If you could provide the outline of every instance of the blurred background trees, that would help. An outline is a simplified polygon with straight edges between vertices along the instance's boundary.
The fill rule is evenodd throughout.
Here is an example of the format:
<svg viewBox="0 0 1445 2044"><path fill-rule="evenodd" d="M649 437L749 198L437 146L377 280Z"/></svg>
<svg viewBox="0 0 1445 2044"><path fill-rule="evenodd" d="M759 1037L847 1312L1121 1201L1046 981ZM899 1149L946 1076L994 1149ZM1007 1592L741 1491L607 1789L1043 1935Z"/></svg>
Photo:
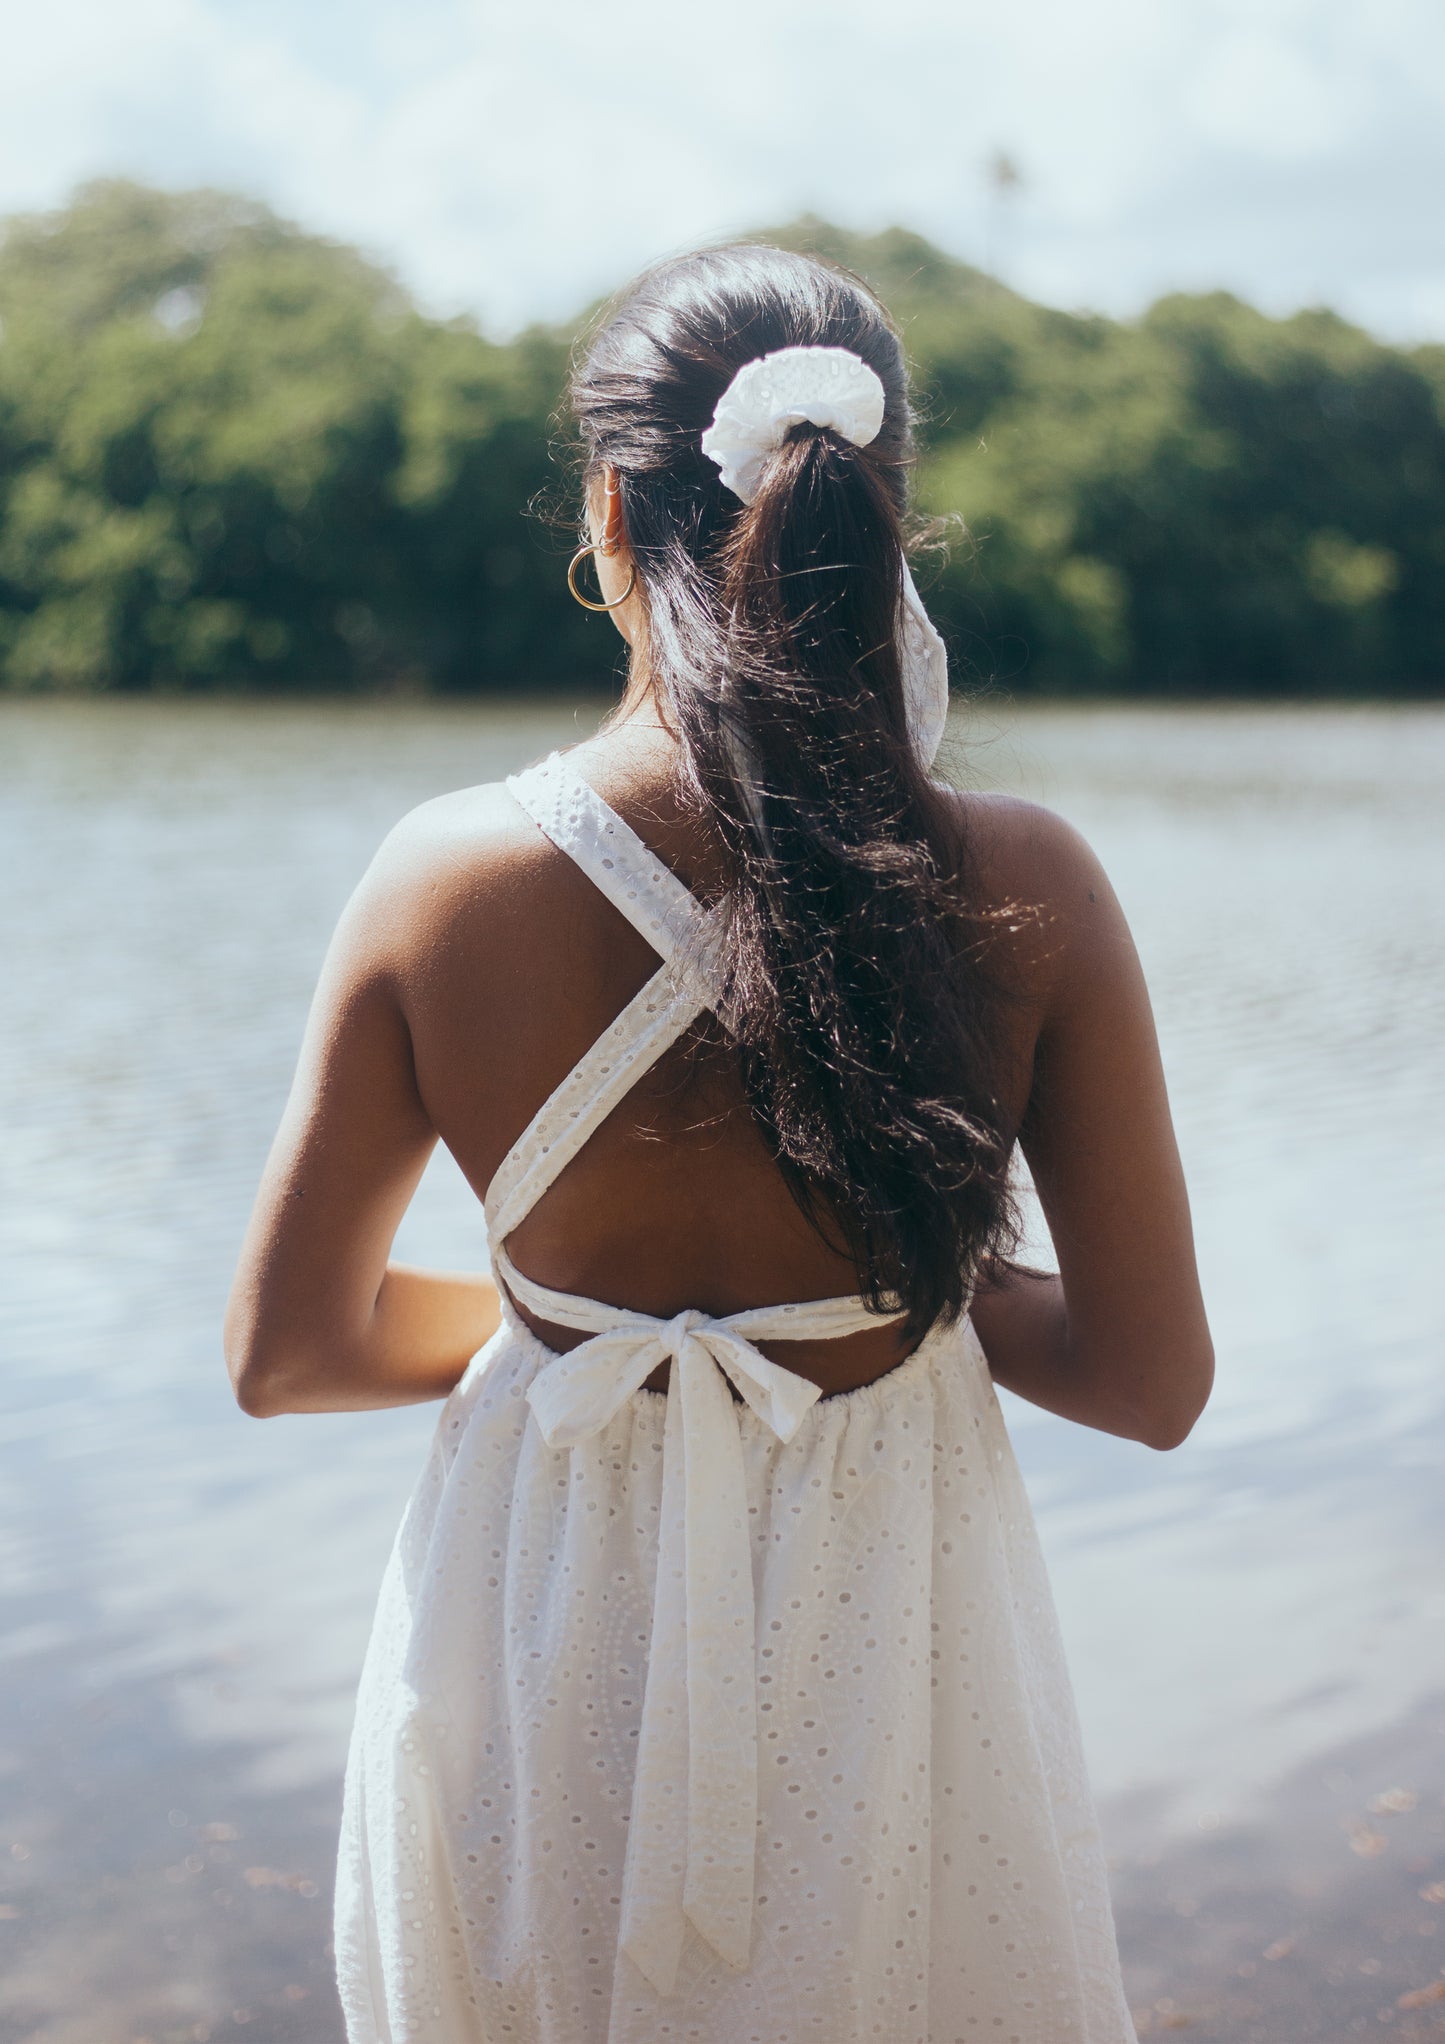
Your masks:
<svg viewBox="0 0 1445 2044"><path fill-rule="evenodd" d="M0 229L0 684L11 690L433 690L598 686L616 669L618 642L568 599L562 579L575 517L559 404L571 335L539 329L498 345L467 320L426 319L389 274L241 198L214 192L166 194L115 181L85 187L62 214L14 218ZM903 325L924 413L920 508L961 521L946 562L920 577L966 676L1025 693L1445 693L1445 348L1389 349L1325 311L1274 321L1227 295L1168 298L1131 324L1039 307L901 229L864 239L807 219L768 237L838 258L872 280Z"/></svg>
<svg viewBox="0 0 1445 2044"><path fill-rule="evenodd" d="M465 323L425 320L393 281L349 250L299 232L252 203L212 192L166 195L112 182L86 189L63 215L9 222L0 252L0 669L9 688L124 689L236 686L472 688L541 672L554 681L599 655L580 611L559 596L556 548L523 508L553 476L547 422L565 374L565 340L538 334L498 348Z"/></svg>

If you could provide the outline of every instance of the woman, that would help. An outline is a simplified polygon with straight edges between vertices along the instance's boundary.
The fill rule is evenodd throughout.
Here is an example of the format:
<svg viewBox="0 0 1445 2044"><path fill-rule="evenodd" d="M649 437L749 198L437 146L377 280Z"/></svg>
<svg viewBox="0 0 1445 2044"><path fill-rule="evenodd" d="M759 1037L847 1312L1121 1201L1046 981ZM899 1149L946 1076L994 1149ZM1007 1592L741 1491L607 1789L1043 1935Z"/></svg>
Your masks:
<svg viewBox="0 0 1445 2044"><path fill-rule="evenodd" d="M392 832L341 919L243 1255L227 1326L230 1373L247 1412L332 1411L444 1398L431 1455L397 1536L363 1673L347 1778L336 1908L338 1974L351 2042L631 2044L660 2039L1119 2044L1129 2036L1104 1872L1052 1605L992 1381L1068 1418L1167 1449L1184 1438L1207 1397L1213 1364L1149 1004L1123 916L1089 848L1046 810L933 782L947 672L904 561L911 419L899 336L859 280L796 254L742 245L671 261L645 276L598 331L573 380L585 459L587 542L605 607L632 650L623 702L596 737L511 780L427 803ZM495 1283L387 1264L394 1231L439 1136L485 1204ZM1018 1269L1008 1175L1016 1144L1028 1159L1060 1256L1058 1279Z"/></svg>

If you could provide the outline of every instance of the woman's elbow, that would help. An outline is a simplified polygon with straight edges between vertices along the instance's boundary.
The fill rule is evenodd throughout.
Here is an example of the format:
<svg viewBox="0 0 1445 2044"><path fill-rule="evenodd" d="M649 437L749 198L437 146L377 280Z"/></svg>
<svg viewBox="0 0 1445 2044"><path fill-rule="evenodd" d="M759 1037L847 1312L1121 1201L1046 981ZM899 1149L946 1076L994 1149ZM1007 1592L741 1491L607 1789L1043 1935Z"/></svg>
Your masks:
<svg viewBox="0 0 1445 2044"><path fill-rule="evenodd" d="M228 1372L236 1402L243 1413L256 1418L273 1416L287 1409L279 1393L275 1371L267 1368L261 1358L249 1351L234 1354L228 1345L226 1357Z"/></svg>
<svg viewBox="0 0 1445 2044"><path fill-rule="evenodd" d="M242 1412L248 1416L258 1418L275 1416L290 1409L274 1384L263 1375L254 1371L233 1374L232 1381L236 1401Z"/></svg>
<svg viewBox="0 0 1445 2044"><path fill-rule="evenodd" d="M273 1416L294 1409L287 1400L284 1387L288 1373L284 1359L272 1344L263 1340L254 1315L246 1310L244 1303L233 1300L227 1310L223 1333L223 1349L228 1375L237 1404L243 1413L256 1418Z"/></svg>
<svg viewBox="0 0 1445 2044"><path fill-rule="evenodd" d="M1207 1404L1214 1382L1214 1355L1212 1345L1207 1339L1199 1349L1178 1360L1167 1387L1167 1392L1143 1414L1136 1435L1144 1445L1161 1452L1167 1452L1180 1446L1189 1436Z"/></svg>
<svg viewBox="0 0 1445 2044"><path fill-rule="evenodd" d="M296 1355L266 1356L252 1354L230 1370L233 1391L239 1408L249 1416L259 1418L317 1410L315 1399L316 1372Z"/></svg>
<svg viewBox="0 0 1445 2044"><path fill-rule="evenodd" d="M1140 1431L1138 1437L1144 1445L1158 1452L1167 1452L1180 1447L1192 1431L1198 1414L1186 1417L1174 1415L1151 1420Z"/></svg>

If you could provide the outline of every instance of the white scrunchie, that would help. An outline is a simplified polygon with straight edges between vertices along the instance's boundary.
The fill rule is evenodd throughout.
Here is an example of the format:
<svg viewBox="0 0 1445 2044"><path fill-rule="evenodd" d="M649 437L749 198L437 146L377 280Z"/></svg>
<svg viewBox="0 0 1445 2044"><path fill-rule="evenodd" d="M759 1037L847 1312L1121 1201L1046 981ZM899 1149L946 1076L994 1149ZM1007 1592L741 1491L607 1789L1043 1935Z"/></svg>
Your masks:
<svg viewBox="0 0 1445 2044"><path fill-rule="evenodd" d="M747 504L755 497L767 459L783 444L792 428L803 422L834 430L855 445L867 446L882 428L886 395L878 374L852 350L825 346L795 346L744 363L720 398L711 425L701 436L701 451L719 466L721 484ZM909 731L923 764L931 766L941 742L947 718L949 691L946 650L921 601L905 559L903 566L903 611L900 621L900 654Z"/></svg>
<svg viewBox="0 0 1445 2044"><path fill-rule="evenodd" d="M748 504L755 496L768 455L783 445L789 431L800 422L834 430L857 446L869 445L881 429L885 407L885 389L875 371L854 353L843 348L794 346L759 357L743 365L718 401L712 424L701 437L701 451L718 465L723 486Z"/></svg>

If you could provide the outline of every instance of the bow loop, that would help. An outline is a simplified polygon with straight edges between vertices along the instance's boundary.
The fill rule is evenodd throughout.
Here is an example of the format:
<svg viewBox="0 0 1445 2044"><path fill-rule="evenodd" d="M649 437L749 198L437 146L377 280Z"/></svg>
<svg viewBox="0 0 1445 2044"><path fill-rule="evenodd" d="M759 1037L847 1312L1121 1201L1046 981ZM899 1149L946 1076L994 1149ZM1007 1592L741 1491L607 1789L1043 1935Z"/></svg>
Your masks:
<svg viewBox="0 0 1445 2044"><path fill-rule="evenodd" d="M614 1327L596 1335L555 1360L534 1377L525 1394L549 1448L571 1448L604 1429L662 1358L655 1340L647 1339L656 1324L630 1315Z"/></svg>
<svg viewBox="0 0 1445 2044"><path fill-rule="evenodd" d="M819 1385L768 1359L752 1343L716 1324L707 1333L706 1344L716 1361L737 1388L753 1412L785 1443L791 1440L806 1413L822 1394Z"/></svg>

